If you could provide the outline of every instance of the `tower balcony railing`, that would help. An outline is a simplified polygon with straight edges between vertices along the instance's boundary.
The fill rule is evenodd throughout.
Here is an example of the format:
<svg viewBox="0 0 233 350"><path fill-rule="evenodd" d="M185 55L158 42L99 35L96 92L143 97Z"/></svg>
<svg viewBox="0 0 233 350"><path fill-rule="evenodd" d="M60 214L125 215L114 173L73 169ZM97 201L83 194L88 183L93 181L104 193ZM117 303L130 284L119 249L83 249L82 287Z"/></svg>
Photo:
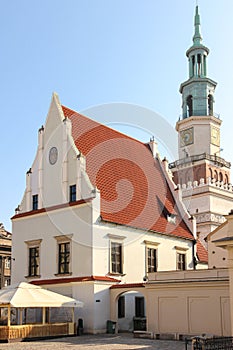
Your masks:
<svg viewBox="0 0 233 350"><path fill-rule="evenodd" d="M202 154L190 156L187 156L181 159L175 161L169 164L169 169L173 169L177 167L185 164L192 163L203 160L208 160L214 162L214 163L220 165L218 166L230 168L231 167L231 163L226 161L226 160L216 155L211 155L206 153L202 153Z"/></svg>
<svg viewBox="0 0 233 350"><path fill-rule="evenodd" d="M196 111L190 114L187 112L179 115L179 119L178 121L191 117L196 116L213 116L218 119L220 119L220 115L219 113L211 112L213 113L208 113L208 114L203 109L201 110L194 110Z"/></svg>

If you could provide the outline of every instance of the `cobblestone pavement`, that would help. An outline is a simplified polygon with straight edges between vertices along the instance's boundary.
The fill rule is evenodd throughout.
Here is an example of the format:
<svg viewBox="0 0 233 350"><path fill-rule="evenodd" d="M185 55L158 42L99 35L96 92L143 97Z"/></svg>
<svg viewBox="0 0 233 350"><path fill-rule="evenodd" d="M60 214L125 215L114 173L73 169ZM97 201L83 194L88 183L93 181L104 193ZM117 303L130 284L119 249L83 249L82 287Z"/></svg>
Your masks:
<svg viewBox="0 0 233 350"><path fill-rule="evenodd" d="M69 337L45 340L25 342L17 342L5 344L1 343L0 346L0 350L35 350L39 349L48 350L108 350L131 350L135 349L148 350L154 349L161 350L185 350L185 343L182 341L158 340L137 338L133 338L133 334L122 334L110 335L106 334L104 335L86 335L73 337ZM192 348L188 347L189 350Z"/></svg>

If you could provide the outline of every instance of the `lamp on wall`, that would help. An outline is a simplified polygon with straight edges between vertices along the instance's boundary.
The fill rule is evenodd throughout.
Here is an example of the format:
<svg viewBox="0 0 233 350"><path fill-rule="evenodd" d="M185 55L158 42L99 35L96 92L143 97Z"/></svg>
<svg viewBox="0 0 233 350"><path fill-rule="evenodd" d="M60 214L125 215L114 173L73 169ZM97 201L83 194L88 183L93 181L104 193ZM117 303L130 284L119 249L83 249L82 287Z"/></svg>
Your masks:
<svg viewBox="0 0 233 350"><path fill-rule="evenodd" d="M215 152L214 154L215 156L219 153L223 151L223 148L220 148L219 151Z"/></svg>

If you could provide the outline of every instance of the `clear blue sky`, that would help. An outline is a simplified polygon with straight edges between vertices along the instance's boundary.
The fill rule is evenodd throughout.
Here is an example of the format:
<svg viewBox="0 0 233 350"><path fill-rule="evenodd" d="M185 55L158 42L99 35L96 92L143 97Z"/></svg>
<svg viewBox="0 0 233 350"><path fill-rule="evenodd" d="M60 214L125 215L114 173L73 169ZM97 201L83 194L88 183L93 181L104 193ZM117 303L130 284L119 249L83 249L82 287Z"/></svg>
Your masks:
<svg viewBox="0 0 233 350"><path fill-rule="evenodd" d="M187 79L187 60L184 52L191 46L193 33L193 19L196 1L192 0L38 0L0 1L1 6L0 17L0 52L1 139L0 158L1 162L0 201L0 221L11 232L10 217L14 214L14 210L21 201L25 186L25 174L33 162L36 151L38 129L45 121L53 91L58 93L62 104L76 110L81 111L95 105L113 102L126 102L146 107L162 115L174 127L181 111L181 97L179 93L179 84ZM225 149L220 155L233 163L232 142L233 112L232 84L233 74L233 23L232 19L233 7L233 0L199 0L201 18L203 42L210 50L208 61L208 76L218 82L215 98L215 111L220 113L223 121L221 136L221 147Z"/></svg>

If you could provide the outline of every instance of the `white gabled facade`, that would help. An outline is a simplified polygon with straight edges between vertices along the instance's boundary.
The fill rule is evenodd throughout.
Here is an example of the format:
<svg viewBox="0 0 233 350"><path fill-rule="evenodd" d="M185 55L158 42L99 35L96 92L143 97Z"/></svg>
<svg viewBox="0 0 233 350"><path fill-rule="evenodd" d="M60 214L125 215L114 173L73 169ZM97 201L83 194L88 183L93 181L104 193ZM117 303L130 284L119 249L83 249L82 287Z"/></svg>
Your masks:
<svg viewBox="0 0 233 350"><path fill-rule="evenodd" d="M106 331L106 322L110 317L110 301L109 287L115 283L144 283L147 278L148 251L153 254L156 250L156 263L158 271L171 270L177 270L177 259L178 253L185 257L186 269L193 269L193 261L194 245L193 240L149 231L103 221L101 217L101 201L100 192L90 182L86 169L85 158L76 147L72 135L72 126L69 118L65 118L57 95L54 93L45 126L39 130L38 150L32 166L26 175L26 187L23 199L12 220L13 244L12 284L22 281L34 282L52 290L78 299L84 302L84 308L78 311L76 318L83 318L85 331L93 333ZM116 252L114 259L120 254L120 272L113 271L118 263L112 261L112 255L113 245ZM75 200L71 201L71 186L75 186L76 192ZM62 266L62 257L67 260ZM58 271L60 267L67 269ZM65 249L65 253L58 250Z"/></svg>

